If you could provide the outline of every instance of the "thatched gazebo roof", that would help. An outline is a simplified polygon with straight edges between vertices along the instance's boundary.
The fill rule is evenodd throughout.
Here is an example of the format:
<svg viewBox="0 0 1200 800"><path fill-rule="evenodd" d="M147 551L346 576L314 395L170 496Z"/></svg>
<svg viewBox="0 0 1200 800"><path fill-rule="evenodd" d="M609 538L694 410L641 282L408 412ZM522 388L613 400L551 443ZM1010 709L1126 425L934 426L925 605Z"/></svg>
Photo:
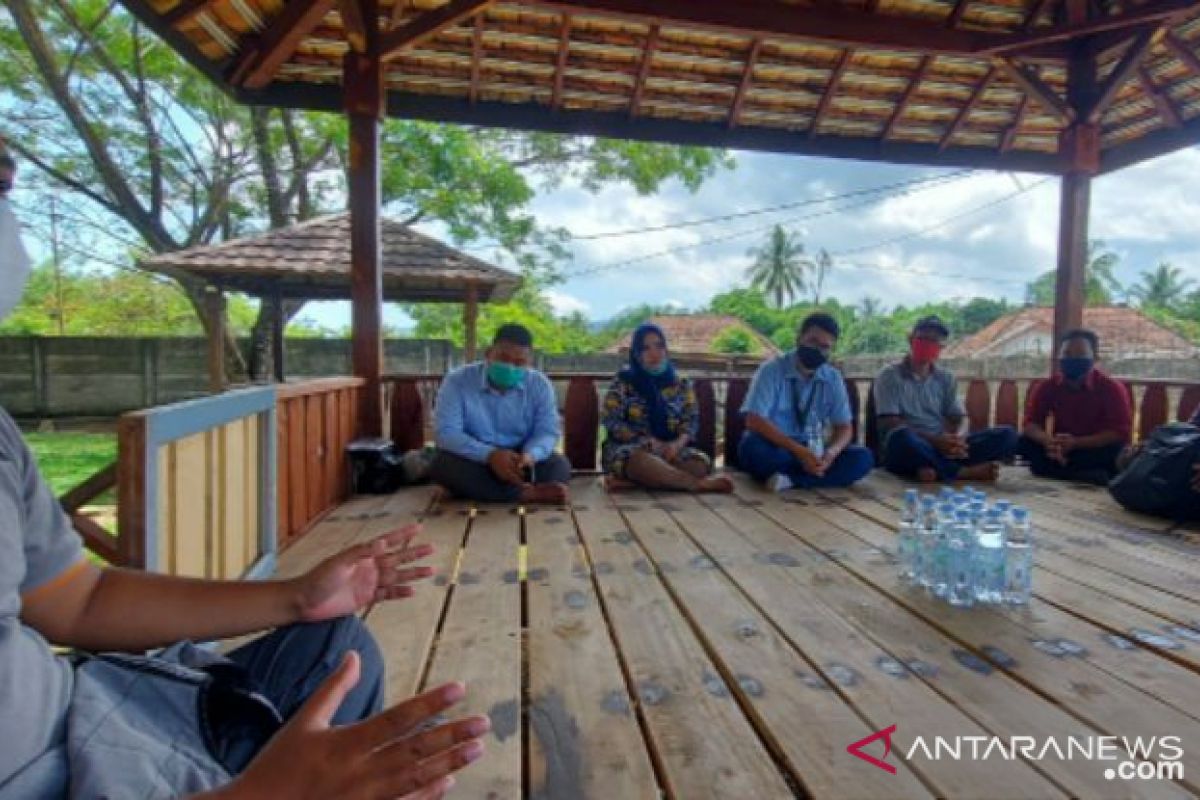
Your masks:
<svg viewBox="0 0 1200 800"><path fill-rule="evenodd" d="M1079 124L1098 125L1101 172L1200 141L1200 31L1195 0L827 0L742 0L721 3L710 0L517 0L379 0L379 52L384 61L389 116L899 162L1064 172L1074 164L1061 135ZM122 0L188 59L244 103L342 111L345 54L367 51L363 6L355 0Z"/></svg>
<svg viewBox="0 0 1200 800"><path fill-rule="evenodd" d="M140 263L146 270L183 270L219 288L260 296L293 299L345 300L351 298L351 251L349 214L345 213L317 218L285 228L219 243L153 256ZM452 248L401 223L387 218L381 220L382 280L385 301L467 302L468 287L474 287L479 302L500 302L510 297L520 281L517 275Z"/></svg>

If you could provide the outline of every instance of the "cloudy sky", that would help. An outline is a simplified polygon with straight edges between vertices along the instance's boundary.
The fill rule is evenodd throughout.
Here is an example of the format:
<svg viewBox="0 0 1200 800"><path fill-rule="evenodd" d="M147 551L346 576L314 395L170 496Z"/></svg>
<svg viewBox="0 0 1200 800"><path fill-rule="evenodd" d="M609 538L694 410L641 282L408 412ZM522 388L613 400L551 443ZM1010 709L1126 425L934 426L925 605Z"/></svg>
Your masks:
<svg viewBox="0 0 1200 800"><path fill-rule="evenodd" d="M593 319L607 319L622 309L644 302L675 303L688 308L701 307L715 294L743 283L748 249L759 243L772 224L781 223L800 234L810 252L825 247L836 259L824 292L850 303L871 295L890 307L935 298L1002 297L1021 300L1026 282L1055 264L1058 181L1037 175L937 170L804 157L735 153L737 168L718 174L694 194L674 182L654 196L640 197L628 188L614 187L594 194L572 184L540 195L532 207L542 224L566 227L579 237L666 225L814 200L924 179L941 178L930 183L730 220L643 234L576 241L567 273L584 273L556 287L551 294L559 312L582 311ZM1092 237L1102 239L1122 257L1118 276L1127 283L1165 259L1200 283L1200 193L1194 179L1200 172L1200 148L1192 148L1098 179L1093 186ZM349 321L345 304L314 304L306 315L330 326ZM401 312L390 308L387 321L402 327L409 322ZM497 255L482 249L475 254L489 259Z"/></svg>

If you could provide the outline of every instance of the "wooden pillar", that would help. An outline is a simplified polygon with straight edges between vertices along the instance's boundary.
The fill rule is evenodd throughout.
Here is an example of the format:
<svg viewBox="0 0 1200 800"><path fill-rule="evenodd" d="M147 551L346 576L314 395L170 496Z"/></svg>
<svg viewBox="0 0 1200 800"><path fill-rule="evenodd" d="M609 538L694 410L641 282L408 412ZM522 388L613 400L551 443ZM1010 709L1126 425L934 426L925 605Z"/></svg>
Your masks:
<svg viewBox="0 0 1200 800"><path fill-rule="evenodd" d="M270 298L272 323L271 332L271 347L273 359L274 380L279 383L285 382L285 329L286 325L282 297L277 290Z"/></svg>
<svg viewBox="0 0 1200 800"><path fill-rule="evenodd" d="M208 322L208 358L209 391L215 395L225 391L226 385L224 339L225 339L224 313L225 309L225 299L222 291L216 287L210 286L205 289L205 309Z"/></svg>
<svg viewBox="0 0 1200 800"><path fill-rule="evenodd" d="M382 332L382 294L380 228L381 185L380 164L380 127L385 108L383 66L378 54L378 27L370 24L366 28L366 55L348 52L344 61L344 99L349 122L349 201L351 229L352 362L354 374L366 380L359 397L360 435L371 437L383 435L383 417L382 377L383 369ZM363 19L378 20L378 0L362 0Z"/></svg>
<svg viewBox="0 0 1200 800"><path fill-rule="evenodd" d="M1099 170L1100 144L1100 125L1087 123L1084 119L1084 110L1091 107L1096 95L1096 60L1081 48L1068 62L1068 103L1075 113L1075 121L1061 134L1060 149L1064 162L1064 174L1061 180L1058 256L1055 300L1054 331L1055 341L1051 351L1051 361L1056 358L1059 339L1067 330L1082 326L1086 296L1086 271L1088 255L1088 231L1091 179ZM1068 16L1073 19L1086 19L1086 5L1079 0L1068 2Z"/></svg>
<svg viewBox="0 0 1200 800"><path fill-rule="evenodd" d="M476 283L467 284L464 308L465 347L465 362L470 363L476 359L477 347L478 290Z"/></svg>

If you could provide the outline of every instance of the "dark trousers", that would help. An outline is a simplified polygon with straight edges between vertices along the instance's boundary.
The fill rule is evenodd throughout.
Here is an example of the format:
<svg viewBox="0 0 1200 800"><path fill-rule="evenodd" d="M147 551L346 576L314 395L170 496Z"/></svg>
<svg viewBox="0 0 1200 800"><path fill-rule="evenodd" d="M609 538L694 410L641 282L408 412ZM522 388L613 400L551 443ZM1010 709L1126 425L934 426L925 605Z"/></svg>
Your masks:
<svg viewBox="0 0 1200 800"><path fill-rule="evenodd" d="M345 698L332 719L333 725L347 725L367 718L382 710L384 694L384 662L375 640L357 616L346 616L321 623L295 624L282 627L229 653L228 657L243 668L251 687L271 701L284 720L290 719L303 705L322 682L332 674L350 651L358 652L361 667L359 681ZM262 742L254 735L238 736L234 730L235 741L220 742L224 764L234 772L244 769L258 752Z"/></svg>
<svg viewBox="0 0 1200 800"><path fill-rule="evenodd" d="M843 488L854 484L866 476L874 466L874 458L867 448L857 445L849 445L840 453L823 476L814 476L805 471L802 464L788 451L772 444L758 434L746 432L739 443L738 455L740 468L761 482L778 473L786 474L795 486L801 488Z"/></svg>
<svg viewBox="0 0 1200 800"><path fill-rule="evenodd" d="M961 467L1009 459L1016 453L1018 436L1012 426L998 426L967 435L968 457L963 460L949 459L936 450L934 446L908 427L893 430L886 438L883 449L883 465L890 471L902 477L914 477L921 468L933 468L939 480L948 481L956 480Z"/></svg>
<svg viewBox="0 0 1200 800"><path fill-rule="evenodd" d="M431 470L432 481L448 490L455 497L483 502L515 502L520 496L520 487L506 483L497 478L488 466L439 449L436 455ZM571 476L571 464L563 455L555 453L536 464L534 471L534 482L538 484L559 483L569 483Z"/></svg>
<svg viewBox="0 0 1200 800"><path fill-rule="evenodd" d="M1104 485L1117 474L1117 459L1124 445L1116 444L1095 448L1073 450L1068 453L1066 465L1050 459L1047 455L1044 446L1027 437L1021 436L1017 453L1029 462L1031 472L1036 476L1062 480L1072 480Z"/></svg>

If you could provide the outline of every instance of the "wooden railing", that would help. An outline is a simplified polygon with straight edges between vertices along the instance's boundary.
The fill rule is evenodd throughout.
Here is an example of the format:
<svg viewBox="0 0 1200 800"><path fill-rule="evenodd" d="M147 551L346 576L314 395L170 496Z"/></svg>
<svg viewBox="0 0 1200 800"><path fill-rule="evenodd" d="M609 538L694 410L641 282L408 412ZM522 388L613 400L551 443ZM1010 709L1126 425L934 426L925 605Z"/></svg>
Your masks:
<svg viewBox="0 0 1200 800"><path fill-rule="evenodd" d="M121 417L118 424L118 511L117 564L177 575L214 578L258 577L274 569L276 488L275 390L269 386L229 392L210 397L130 413Z"/></svg>
<svg viewBox="0 0 1200 800"><path fill-rule="evenodd" d="M341 377L277 386L277 402L278 504L277 527L279 545L283 547L302 534L330 509L345 500L350 490L345 448L358 434L358 403L364 382L361 378Z"/></svg>
<svg viewBox="0 0 1200 800"><path fill-rule="evenodd" d="M110 564L120 563L121 557L117 537L80 511L83 507L102 494L117 485L117 463L115 460L61 496L58 502L71 520L73 527L80 535L86 548Z"/></svg>
<svg viewBox="0 0 1200 800"><path fill-rule="evenodd" d="M549 373L558 390L564 422L564 451L576 470L588 471L597 469L600 393L606 389L613 375L605 373ZM749 387L750 378L742 375L728 376L701 376L693 379L700 408L700 428L696 446L713 456L723 456L726 466L738 466L737 447L743 428L740 409ZM392 437L401 449L416 449L430 441L432 412L440 375L387 375ZM994 425L1021 426L1024 405L1032 389L1042 378L1025 378L990 382L976 378L959 383L972 431ZM1167 381L1125 380L1135 412L1135 435L1141 438L1168 420L1187 420L1200 404L1200 385ZM845 379L854 418L855 440L874 448L877 444L870 377L852 376Z"/></svg>

